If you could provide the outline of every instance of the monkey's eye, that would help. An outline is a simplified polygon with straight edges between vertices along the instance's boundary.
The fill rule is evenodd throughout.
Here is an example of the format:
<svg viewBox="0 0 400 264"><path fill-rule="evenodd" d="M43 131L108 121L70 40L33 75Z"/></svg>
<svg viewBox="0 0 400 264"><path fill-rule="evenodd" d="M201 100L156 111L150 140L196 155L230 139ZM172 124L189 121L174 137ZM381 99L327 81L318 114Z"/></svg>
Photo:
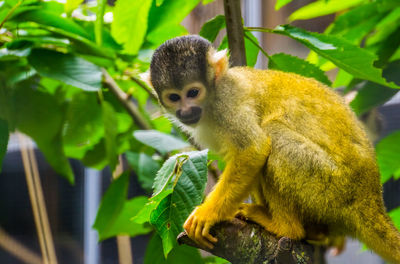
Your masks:
<svg viewBox="0 0 400 264"><path fill-rule="evenodd" d="M187 93L187 97L192 98L194 98L198 96L199 92L199 90L197 89L190 89Z"/></svg>
<svg viewBox="0 0 400 264"><path fill-rule="evenodd" d="M168 96L168 97L170 101L175 102L179 101L181 98L178 94L173 93Z"/></svg>

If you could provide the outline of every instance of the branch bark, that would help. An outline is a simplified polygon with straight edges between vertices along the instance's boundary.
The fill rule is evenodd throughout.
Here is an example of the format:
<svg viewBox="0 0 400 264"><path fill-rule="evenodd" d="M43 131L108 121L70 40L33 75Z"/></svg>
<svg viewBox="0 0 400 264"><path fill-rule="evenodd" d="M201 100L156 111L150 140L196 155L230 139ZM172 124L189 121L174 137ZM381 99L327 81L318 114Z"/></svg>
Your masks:
<svg viewBox="0 0 400 264"><path fill-rule="evenodd" d="M223 258L229 261L233 264L295 264L299 263L310 264L325 264L324 257L325 248L313 246L303 241L295 241L285 237L279 239L259 225L254 223L246 222L236 218L229 222L222 222L217 224L212 228L211 233L217 237L218 241L212 250L203 248L190 239L184 231L177 238L179 244L183 244L202 249L212 254Z"/></svg>
<svg viewBox="0 0 400 264"><path fill-rule="evenodd" d="M224 0L224 10L226 23L226 27L229 47L230 51L230 61L232 66L246 66L246 58L244 40L244 36L242 20L240 4L240 0Z"/></svg>

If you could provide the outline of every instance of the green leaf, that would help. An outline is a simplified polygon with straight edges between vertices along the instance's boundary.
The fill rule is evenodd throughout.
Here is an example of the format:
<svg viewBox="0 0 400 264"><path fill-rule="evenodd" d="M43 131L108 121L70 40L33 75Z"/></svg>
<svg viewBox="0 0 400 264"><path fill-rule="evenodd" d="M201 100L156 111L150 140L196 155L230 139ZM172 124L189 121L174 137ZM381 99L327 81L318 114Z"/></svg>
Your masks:
<svg viewBox="0 0 400 264"><path fill-rule="evenodd" d="M161 153L165 154L174 150L179 150L190 146L190 144L170 135L162 133L156 130L138 130L134 132L134 136L136 139L144 144L149 146L155 149Z"/></svg>
<svg viewBox="0 0 400 264"><path fill-rule="evenodd" d="M353 9L348 11L337 17L332 26L331 30L329 30L329 34L334 34L336 35L340 33L345 32L352 28L356 27L360 24L364 23L372 18L376 17L380 17L383 15L379 12L377 12L378 2L371 2L359 6Z"/></svg>
<svg viewBox="0 0 400 264"><path fill-rule="evenodd" d="M150 221L151 213L159 206L161 202L169 196L170 196L173 191L174 190L170 189L162 192L148 199L148 201L146 205L139 211L137 215L136 215L131 219L136 223L140 224L149 223Z"/></svg>
<svg viewBox="0 0 400 264"><path fill-rule="evenodd" d="M108 163L104 139L102 139L99 143L95 145L93 149L88 150L82 160L82 161L85 166L93 168L98 170L102 170Z"/></svg>
<svg viewBox="0 0 400 264"><path fill-rule="evenodd" d="M116 217L109 222L107 228L103 230L99 231L100 237L100 241L114 236L121 235L128 235L132 237L139 235L146 234L153 230L149 225L138 224L132 221L132 216L136 215L142 208L147 202L148 198L144 196L138 196L128 201L124 200L123 206L121 210ZM101 214L100 217L104 217Z"/></svg>
<svg viewBox="0 0 400 264"><path fill-rule="evenodd" d="M143 42L146 33L148 21L148 15L152 0L133 1L127 0L117 0L114 10L114 20L111 27L112 36L120 43L124 44L124 50L128 53L133 54L137 54Z"/></svg>
<svg viewBox="0 0 400 264"><path fill-rule="evenodd" d="M157 234L154 234L150 240L147 246L144 258L144 264L176 264L180 263L201 264L205 264L200 254L198 249L185 245L181 245L173 249L166 259L164 258L162 248L162 242L160 238Z"/></svg>
<svg viewBox="0 0 400 264"><path fill-rule="evenodd" d="M74 183L74 176L69 163L63 151L61 132L62 133L64 111L62 105L58 103L56 99L48 93L44 93L39 91L35 91L29 87L25 86L17 90L14 98L15 102L16 123L18 130L30 136L37 144L39 148L43 153L46 159L55 170L58 173L65 177L70 183Z"/></svg>
<svg viewBox="0 0 400 264"><path fill-rule="evenodd" d="M165 1L163 0L156 0L156 6L158 6L163 5L161 4Z"/></svg>
<svg viewBox="0 0 400 264"><path fill-rule="evenodd" d="M294 0L276 0L275 9L275 10L279 10L279 9L293 1Z"/></svg>
<svg viewBox="0 0 400 264"><path fill-rule="evenodd" d="M230 262L222 258L214 256L209 256L205 258L203 258L205 264L230 264Z"/></svg>
<svg viewBox="0 0 400 264"><path fill-rule="evenodd" d="M124 208L128 189L129 181L129 174L126 172L124 172L116 179L111 183L103 197L99 208L93 228L97 230L99 234L99 239L103 240L109 237L112 233L115 224Z"/></svg>
<svg viewBox="0 0 400 264"><path fill-rule="evenodd" d="M139 183L140 183L142 188L149 192L152 190L152 186L156 175L161 166L158 162L152 159L152 157L144 153L138 153L129 151L125 153L126 159L137 175Z"/></svg>
<svg viewBox="0 0 400 264"><path fill-rule="evenodd" d="M104 126L104 131L105 145L106 153L109 164L111 171L115 171L114 170L118 161L118 151L116 141L117 141L118 129L117 131L118 126L118 122L116 117L116 113L111 104L106 101L102 101L102 111Z"/></svg>
<svg viewBox="0 0 400 264"><path fill-rule="evenodd" d="M377 160L379 167L381 175L381 182L384 183L389 180L393 175L396 179L400 178L400 131L397 131L382 139L376 146Z"/></svg>
<svg viewBox="0 0 400 264"><path fill-rule="evenodd" d="M34 49L28 57L28 61L40 75L58 80L70 85L89 91L95 91L101 88L101 81L102 75L99 67L79 57L69 54L65 54L50 50L44 49Z"/></svg>
<svg viewBox="0 0 400 264"><path fill-rule="evenodd" d="M155 118L152 122L154 126L154 128L160 132L168 134L170 134L172 129L172 125L170 120L164 116L160 116L160 117Z"/></svg>
<svg viewBox="0 0 400 264"><path fill-rule="evenodd" d="M366 82L361 88L358 92L356 96L350 104L351 107L355 112L358 115L362 114L369 110L382 104L388 100L396 94L399 90L390 88L374 83L370 82ZM396 62L391 62L383 72L383 74L387 79L396 83L400 83L400 77L398 73L400 69L400 61L394 61Z"/></svg>
<svg viewBox="0 0 400 264"><path fill-rule="evenodd" d="M248 37L244 38L244 39L246 58L246 62L247 66L253 67L256 64L259 51L259 43L257 38L250 32L245 32L246 36ZM256 43L257 45L253 44Z"/></svg>
<svg viewBox="0 0 400 264"><path fill-rule="evenodd" d="M68 106L66 114L65 127L63 135L64 146L64 150L67 156L78 159L82 159L87 151L94 148L94 147L101 139L104 135L104 126L102 118L102 110L97 100L97 94L85 92L81 92L74 95Z"/></svg>
<svg viewBox="0 0 400 264"><path fill-rule="evenodd" d="M71 12L76 9L80 4L84 2L84 0L67 0L64 6L64 9L67 14L73 13Z"/></svg>
<svg viewBox="0 0 400 264"><path fill-rule="evenodd" d="M328 1L324 0L320 0L311 3L297 10L290 15L289 18L290 21L299 20L309 19L330 14L338 12L360 4L366 0L345 0L347 1L339 0L330 0Z"/></svg>
<svg viewBox="0 0 400 264"><path fill-rule="evenodd" d="M87 38L88 36L84 29L76 23L69 19L64 18L57 15L49 11L43 10L28 10L28 11L21 13L12 19L17 21L24 22L28 21L35 22L39 24L56 28Z"/></svg>
<svg viewBox="0 0 400 264"><path fill-rule="evenodd" d="M376 107L387 101L396 94L398 90L393 89L371 82L367 82L358 92L356 96L350 104L351 107L356 114L360 115L370 110L374 107Z"/></svg>
<svg viewBox="0 0 400 264"><path fill-rule="evenodd" d="M279 54L275 54L269 58L269 62L268 67L270 69L275 69L280 70L286 72L290 72L299 74L306 77L310 77L315 79L329 86L332 85L330 81L322 70L316 66L304 60L294 56L288 54L280 53Z"/></svg>
<svg viewBox="0 0 400 264"><path fill-rule="evenodd" d="M179 25L171 25L163 27L159 27L148 33L146 37L146 40L152 43L155 49L157 47L167 40L175 37L184 35L188 34L187 30L183 26L178 24Z"/></svg>
<svg viewBox="0 0 400 264"><path fill-rule="evenodd" d="M389 215L392 219L397 229L400 229L400 207L397 208L389 212Z"/></svg>
<svg viewBox="0 0 400 264"><path fill-rule="evenodd" d="M341 69L340 68L337 74L333 84L332 83L332 88L342 87L347 86L349 85L353 78L353 76L345 71Z"/></svg>
<svg viewBox="0 0 400 264"><path fill-rule="evenodd" d="M371 45L385 39L391 34L398 29L400 20L400 6L394 9L376 25L374 34L368 38L367 42L367 45Z"/></svg>
<svg viewBox="0 0 400 264"><path fill-rule="evenodd" d="M293 27L289 25L285 25L283 26L279 26L272 31L275 33L285 35L298 41L317 53L321 56L329 60L339 67L351 74L355 77L368 80L393 88L398 88L398 86L392 83L389 84L381 75L382 70L374 67L373 64L378 57L372 53L371 53L366 50L353 45L345 40L332 36L309 32L299 28Z"/></svg>
<svg viewBox="0 0 400 264"><path fill-rule="evenodd" d="M207 178L207 150L203 151L197 151L178 154L168 159L164 164L158 173L153 186L155 195L163 193L164 191L173 190L172 193L164 198L150 215L150 223L155 227L163 242L164 256L167 256L173 247L177 245L176 238L179 233L183 230L183 223L194 208L201 202Z"/></svg>
<svg viewBox="0 0 400 264"><path fill-rule="evenodd" d="M148 22L147 35L158 28L162 28L164 30L168 31L171 26L180 24L185 17L196 7L200 0L194 0L190 1L184 0L164 0L161 6L156 6L155 0L152 4L149 14Z"/></svg>
<svg viewBox="0 0 400 264"><path fill-rule="evenodd" d="M199 35L203 37L211 42L214 42L218 35L221 30L226 27L225 20L225 16L223 15L218 15L204 23L199 33Z"/></svg>
<svg viewBox="0 0 400 264"><path fill-rule="evenodd" d="M8 123L5 121L1 119L0 120L0 173L2 169L2 163L3 159L5 156L7 151L7 147L9 138L9 134Z"/></svg>

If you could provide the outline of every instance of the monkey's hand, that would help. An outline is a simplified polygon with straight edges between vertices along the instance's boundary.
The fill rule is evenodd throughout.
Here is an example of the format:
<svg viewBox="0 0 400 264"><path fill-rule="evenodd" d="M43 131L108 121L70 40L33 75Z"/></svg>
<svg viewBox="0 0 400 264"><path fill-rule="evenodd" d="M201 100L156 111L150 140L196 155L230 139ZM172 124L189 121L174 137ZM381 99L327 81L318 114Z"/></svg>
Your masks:
<svg viewBox="0 0 400 264"><path fill-rule="evenodd" d="M217 238L213 237L209 232L211 227L216 223L226 219L220 219L215 209L208 209L207 203L197 207L196 207L185 222L183 226L189 237L200 245L207 248L211 249L215 246L212 244L217 242Z"/></svg>

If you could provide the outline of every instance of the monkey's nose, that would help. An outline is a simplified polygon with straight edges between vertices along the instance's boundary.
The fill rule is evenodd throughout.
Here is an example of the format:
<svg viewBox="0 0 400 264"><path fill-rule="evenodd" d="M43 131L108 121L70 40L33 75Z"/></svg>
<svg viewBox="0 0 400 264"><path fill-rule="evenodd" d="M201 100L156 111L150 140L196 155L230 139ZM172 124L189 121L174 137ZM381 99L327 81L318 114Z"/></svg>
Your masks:
<svg viewBox="0 0 400 264"><path fill-rule="evenodd" d="M181 116L183 117L192 115L192 108L190 107L186 108L182 108L181 111Z"/></svg>

